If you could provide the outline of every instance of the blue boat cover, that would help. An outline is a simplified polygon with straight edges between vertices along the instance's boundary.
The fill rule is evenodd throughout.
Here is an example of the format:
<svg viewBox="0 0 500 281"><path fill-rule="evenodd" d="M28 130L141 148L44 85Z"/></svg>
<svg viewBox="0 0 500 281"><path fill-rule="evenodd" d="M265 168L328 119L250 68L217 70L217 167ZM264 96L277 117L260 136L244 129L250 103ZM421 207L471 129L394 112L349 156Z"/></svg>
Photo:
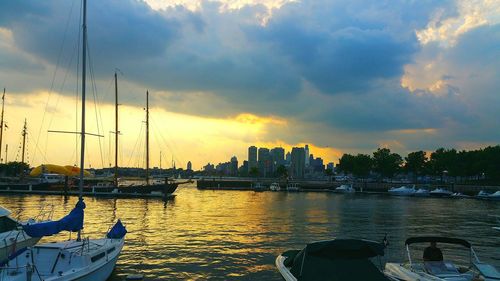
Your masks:
<svg viewBox="0 0 500 281"><path fill-rule="evenodd" d="M53 221L38 223L23 225L23 229L29 236L34 237L50 236L58 233L65 230L75 232L83 228L84 214L85 204L81 198L76 204L75 208L67 215L61 219L57 221Z"/></svg>
<svg viewBox="0 0 500 281"><path fill-rule="evenodd" d="M121 222L121 220L118 220L117 222L110 230L107 234L107 238L114 239L120 239L124 237L127 232L127 231L125 227Z"/></svg>

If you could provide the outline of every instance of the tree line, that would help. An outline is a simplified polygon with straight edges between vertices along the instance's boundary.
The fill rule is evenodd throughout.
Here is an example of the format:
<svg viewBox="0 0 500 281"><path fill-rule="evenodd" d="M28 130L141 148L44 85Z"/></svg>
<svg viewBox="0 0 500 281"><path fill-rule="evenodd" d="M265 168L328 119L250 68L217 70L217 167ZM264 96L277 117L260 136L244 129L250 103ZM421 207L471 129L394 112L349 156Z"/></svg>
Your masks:
<svg viewBox="0 0 500 281"><path fill-rule="evenodd" d="M341 158L338 166L338 170L347 174L351 174L360 178L366 178L371 175L375 174L380 178L392 178L398 174L402 174L413 175L415 182L419 176L432 176L442 178L444 176L452 177L457 181L481 180L498 182L500 179L500 145L474 150L465 151L461 150L440 148L433 152L429 153L422 151L411 152L403 159L401 155L393 152L387 148L378 148L372 155L364 154L350 155L352 154L344 154Z"/></svg>

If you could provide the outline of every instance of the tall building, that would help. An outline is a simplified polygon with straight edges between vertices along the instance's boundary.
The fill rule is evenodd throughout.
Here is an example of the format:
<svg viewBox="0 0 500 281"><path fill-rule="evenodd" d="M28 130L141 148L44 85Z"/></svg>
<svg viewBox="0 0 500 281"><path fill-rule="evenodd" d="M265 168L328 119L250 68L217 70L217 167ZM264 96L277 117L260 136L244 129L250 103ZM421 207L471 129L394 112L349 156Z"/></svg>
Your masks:
<svg viewBox="0 0 500 281"><path fill-rule="evenodd" d="M305 153L305 149L301 147L294 147L292 148L291 157L291 168L292 176L295 178L303 178L304 176L305 164L305 158L306 160Z"/></svg>
<svg viewBox="0 0 500 281"><path fill-rule="evenodd" d="M270 152L268 148L259 148L258 151L258 164L259 174L264 177L271 176L272 172L272 160L270 154Z"/></svg>
<svg viewBox="0 0 500 281"><path fill-rule="evenodd" d="M285 162L288 166L291 162L291 156L290 152L287 152L285 158Z"/></svg>
<svg viewBox="0 0 500 281"><path fill-rule="evenodd" d="M253 146L250 146L248 149L248 171L249 173L251 169L255 167L257 167L257 147Z"/></svg>
<svg viewBox="0 0 500 281"><path fill-rule="evenodd" d="M305 165L306 167L310 165L310 157L309 146L307 145L305 145Z"/></svg>
<svg viewBox="0 0 500 281"><path fill-rule="evenodd" d="M233 156L230 161L230 172L231 176L237 176L238 174L238 161L236 156Z"/></svg>
<svg viewBox="0 0 500 281"><path fill-rule="evenodd" d="M190 171L192 170L192 165L191 161L188 161L187 166L187 170Z"/></svg>
<svg viewBox="0 0 500 281"><path fill-rule="evenodd" d="M274 166L284 165L285 157L285 153L283 148L279 147L274 147L276 148L271 149L270 153Z"/></svg>

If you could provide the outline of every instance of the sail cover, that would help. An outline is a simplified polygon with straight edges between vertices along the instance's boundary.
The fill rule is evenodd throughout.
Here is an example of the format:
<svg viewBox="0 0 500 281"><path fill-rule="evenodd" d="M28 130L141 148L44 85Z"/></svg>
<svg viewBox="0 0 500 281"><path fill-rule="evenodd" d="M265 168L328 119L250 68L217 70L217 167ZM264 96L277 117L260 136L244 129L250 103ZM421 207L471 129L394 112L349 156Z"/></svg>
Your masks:
<svg viewBox="0 0 500 281"><path fill-rule="evenodd" d="M120 239L124 237L127 232L126 228L125 227L121 222L121 220L118 220L117 222L111 229L107 234L107 238L114 239Z"/></svg>
<svg viewBox="0 0 500 281"><path fill-rule="evenodd" d="M23 225L23 229L29 236L33 237L37 237L48 236L56 234L62 231L70 231L75 232L83 228L84 214L85 204L82 198L80 198L75 207L70 213L61 219L57 221L53 221L30 224Z"/></svg>

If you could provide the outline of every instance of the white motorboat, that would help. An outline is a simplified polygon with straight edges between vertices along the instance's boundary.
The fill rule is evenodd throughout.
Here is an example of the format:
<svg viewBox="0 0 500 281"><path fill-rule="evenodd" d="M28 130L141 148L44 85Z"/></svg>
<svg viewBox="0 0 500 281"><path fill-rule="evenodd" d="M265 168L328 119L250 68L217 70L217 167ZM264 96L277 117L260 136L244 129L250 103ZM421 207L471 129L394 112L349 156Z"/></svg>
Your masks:
<svg viewBox="0 0 500 281"><path fill-rule="evenodd" d="M0 207L0 241L3 241L0 244L0 263L5 262L10 257L14 256L16 252L27 247L35 245L40 239L39 237L31 237L23 230L21 226L23 223L18 221L10 216L11 212L7 208Z"/></svg>
<svg viewBox="0 0 500 281"><path fill-rule="evenodd" d="M457 192L455 193L454 193L450 196L453 198L459 198L457 199L466 198L470 198L471 196L463 194L464 193Z"/></svg>
<svg viewBox="0 0 500 281"><path fill-rule="evenodd" d="M309 244L302 250L290 250L286 251L277 257L275 263L284 280L288 281L307 280L355 281L364 280L380 281L397 280L387 276L378 268L383 268L379 258L379 265L378 267L369 259L384 256L384 245L373 241L352 239L336 239L329 241L322 241Z"/></svg>
<svg viewBox="0 0 500 281"><path fill-rule="evenodd" d="M411 187L404 186L402 186L398 188L394 187L389 189L388 192L390 195L397 196L413 196L416 191L415 187L414 186L410 188Z"/></svg>
<svg viewBox="0 0 500 281"><path fill-rule="evenodd" d="M482 199L493 200L500 200L500 191L497 191L493 193L489 193L485 191L481 190L476 196L476 198Z"/></svg>
<svg viewBox="0 0 500 281"><path fill-rule="evenodd" d="M287 183L286 191L291 192L299 192L300 190L300 188L297 183L289 183L288 185Z"/></svg>
<svg viewBox="0 0 500 281"><path fill-rule="evenodd" d="M352 187L352 183L351 185L342 185L334 189L333 192L338 193L342 193L351 194L356 192L354 188Z"/></svg>
<svg viewBox="0 0 500 281"><path fill-rule="evenodd" d="M481 262L476 255L471 245L468 241L461 239L442 237L429 237L418 237L408 238L405 243L407 252L408 260L406 263L387 263L385 266L385 273L399 280L414 281L463 281L486 280L500 280L500 273L496 268L491 265ZM450 260L445 260L423 261L419 262L412 260L412 256L410 252L410 245L418 243L433 243L439 243L460 245L466 248L469 252L470 262L466 265L459 265Z"/></svg>
<svg viewBox="0 0 500 281"><path fill-rule="evenodd" d="M270 190L273 191L280 191L281 189L279 184L275 182L273 182L270 186Z"/></svg>
<svg viewBox="0 0 500 281"><path fill-rule="evenodd" d="M437 188L429 192L430 196L437 197L451 197L453 194L454 193L446 189L442 188Z"/></svg>
<svg viewBox="0 0 500 281"><path fill-rule="evenodd" d="M415 197L426 197L430 196L430 194L429 190L421 188L417 190L416 191L413 195Z"/></svg>
<svg viewBox="0 0 500 281"><path fill-rule="evenodd" d="M103 281L107 280L114 268L124 243L124 238L127 231L119 219L104 238L97 239L81 238L81 232L83 228L85 204L82 197L83 191L85 155L85 141L86 131L85 122L86 58L87 36L86 17L87 1L83 0L82 11L83 18L82 31L82 104L81 116L80 149L79 199L74 209L61 220L23 225L23 230L32 237L42 237L56 234L62 231L78 232L77 238L57 243L49 243L41 244L21 250L18 255L10 259L0 267L0 278L15 281L65 281L76 280Z"/></svg>

